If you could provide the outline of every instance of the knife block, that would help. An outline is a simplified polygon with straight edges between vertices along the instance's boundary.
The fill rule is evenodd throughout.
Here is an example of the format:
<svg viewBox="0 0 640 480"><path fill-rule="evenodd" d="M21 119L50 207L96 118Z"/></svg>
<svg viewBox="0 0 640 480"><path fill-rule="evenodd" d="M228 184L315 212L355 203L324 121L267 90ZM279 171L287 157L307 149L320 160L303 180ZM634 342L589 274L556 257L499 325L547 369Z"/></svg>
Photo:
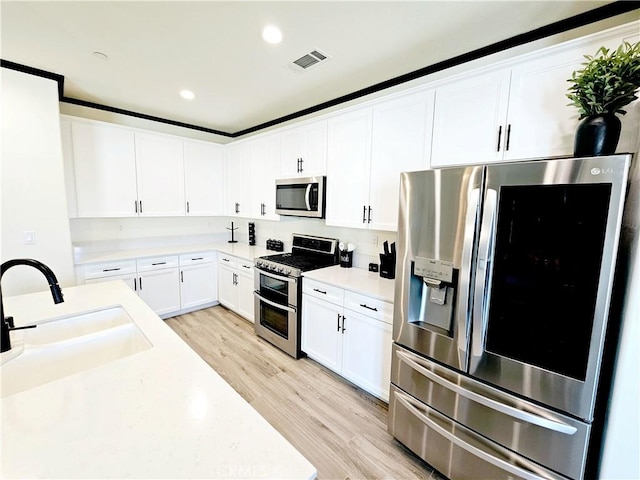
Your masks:
<svg viewBox="0 0 640 480"><path fill-rule="evenodd" d="M396 256L393 254L380 254L380 277L390 279L395 279Z"/></svg>

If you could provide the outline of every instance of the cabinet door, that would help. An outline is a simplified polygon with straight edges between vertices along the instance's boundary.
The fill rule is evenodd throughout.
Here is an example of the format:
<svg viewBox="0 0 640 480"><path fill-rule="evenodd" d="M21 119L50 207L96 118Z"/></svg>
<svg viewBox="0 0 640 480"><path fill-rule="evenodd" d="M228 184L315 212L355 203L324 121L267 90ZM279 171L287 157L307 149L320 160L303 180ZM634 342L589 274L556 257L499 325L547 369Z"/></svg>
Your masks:
<svg viewBox="0 0 640 480"><path fill-rule="evenodd" d="M542 57L513 67L509 102L508 127L510 134L509 148L505 150L505 160L557 156L569 156L573 154L575 133L579 116L577 107L567 105L568 81L574 71L583 69L584 55L595 55L602 43L593 43L569 50L546 55ZM623 39L616 39L603 43L607 48L616 49ZM634 144L622 146L627 138L623 131L621 148L616 151L633 151ZM623 123L629 118L629 123L634 124L631 116L620 116ZM635 132L639 131L636 114Z"/></svg>
<svg viewBox="0 0 640 480"><path fill-rule="evenodd" d="M255 305L253 291L254 293L254 278L251 271L247 272L239 271L236 274L236 287L238 299L237 304L237 312L244 317L254 323L254 316Z"/></svg>
<svg viewBox="0 0 640 480"><path fill-rule="evenodd" d="M184 141L184 148L185 196L186 202L186 213L190 216L224 216L224 171L221 148L217 145L209 144L202 142L192 142Z"/></svg>
<svg viewBox="0 0 640 480"><path fill-rule="evenodd" d="M343 336L341 332L342 308L307 295L303 293L302 318L302 333L301 337L302 349L308 356L334 371L340 374L342 359L342 340Z"/></svg>
<svg viewBox="0 0 640 480"><path fill-rule="evenodd" d="M491 162L502 159L506 134L505 124L508 100L510 70L499 70L501 71L469 76L436 89L431 160L431 167Z"/></svg>
<svg viewBox="0 0 640 480"><path fill-rule="evenodd" d="M365 108L335 117L329 120L327 172L328 181L327 186L326 224L346 227L369 228L369 182L371 154L372 108Z"/></svg>
<svg viewBox="0 0 640 480"><path fill-rule="evenodd" d="M191 308L217 301L217 282L216 265L212 262L181 267L180 278L181 308L184 309Z"/></svg>
<svg viewBox="0 0 640 480"><path fill-rule="evenodd" d="M275 212L275 181L279 174L280 162L280 139L278 135L273 135L261 138L251 143L251 217L256 219L279 220L279 216Z"/></svg>
<svg viewBox="0 0 640 480"><path fill-rule="evenodd" d="M373 124L369 203L371 207L371 228L377 230L397 231L397 221L399 198L400 172L422 170L429 167L429 148L431 144L431 133L434 103L434 90L402 97L373 107Z"/></svg>
<svg viewBox="0 0 640 480"><path fill-rule="evenodd" d="M280 176L286 178L286 177L326 175L327 147L327 121L320 121L314 123L295 128L282 133L281 138L281 163Z"/></svg>
<svg viewBox="0 0 640 480"><path fill-rule="evenodd" d="M218 299L221 304L234 311L238 311L238 290L236 286L236 278L237 274L235 269L222 265L218 265Z"/></svg>
<svg viewBox="0 0 640 480"><path fill-rule="evenodd" d="M183 141L168 137L136 132L135 137L136 149L136 160L138 183L138 191L141 208L140 216L180 216L185 214L183 153Z"/></svg>
<svg viewBox="0 0 640 480"><path fill-rule="evenodd" d="M78 217L131 217L137 215L137 199L135 147L133 131L122 128L73 122L71 127L72 131L72 144L75 172Z"/></svg>
<svg viewBox="0 0 640 480"><path fill-rule="evenodd" d="M392 328L390 324L371 318L351 310L344 309L344 331L342 361L342 376L382 399L388 402L391 364Z"/></svg>
<svg viewBox="0 0 640 480"><path fill-rule="evenodd" d="M162 315L179 311L180 306L179 268L173 268L147 271L138 275L138 291L139 295L152 310L158 315Z"/></svg>
<svg viewBox="0 0 640 480"><path fill-rule="evenodd" d="M303 176L322 176L326 175L327 150L327 121L321 121L305 126L303 132L304 137L302 155L301 169L300 174Z"/></svg>
<svg viewBox="0 0 640 480"><path fill-rule="evenodd" d="M250 144L246 142L238 145L231 146L225 151L224 162L225 194L225 215L236 217L250 217L251 213L250 194L251 170L251 149Z"/></svg>

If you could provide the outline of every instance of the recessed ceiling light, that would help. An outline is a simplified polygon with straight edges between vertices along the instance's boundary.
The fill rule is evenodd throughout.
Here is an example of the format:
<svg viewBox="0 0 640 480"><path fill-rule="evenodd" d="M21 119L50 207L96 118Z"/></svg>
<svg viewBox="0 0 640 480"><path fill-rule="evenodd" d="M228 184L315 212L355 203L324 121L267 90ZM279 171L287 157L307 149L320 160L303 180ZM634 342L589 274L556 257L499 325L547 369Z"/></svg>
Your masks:
<svg viewBox="0 0 640 480"><path fill-rule="evenodd" d="M264 28L262 32L262 36L265 41L272 44L277 44L281 42L282 38L282 33L278 27L270 25Z"/></svg>
<svg viewBox="0 0 640 480"><path fill-rule="evenodd" d="M192 100L195 98L195 94L192 91L184 89L180 91L180 96L185 99L188 100Z"/></svg>

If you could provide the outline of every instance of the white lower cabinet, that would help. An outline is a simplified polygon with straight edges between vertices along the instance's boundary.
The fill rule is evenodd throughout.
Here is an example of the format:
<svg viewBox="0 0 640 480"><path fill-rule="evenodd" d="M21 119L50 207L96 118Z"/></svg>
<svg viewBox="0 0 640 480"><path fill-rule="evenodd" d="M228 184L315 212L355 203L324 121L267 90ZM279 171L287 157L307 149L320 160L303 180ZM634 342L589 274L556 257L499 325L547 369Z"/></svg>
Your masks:
<svg viewBox="0 0 640 480"><path fill-rule="evenodd" d="M142 258L136 260L136 265L138 276L138 294L145 302L149 306L160 316L179 311L180 307L179 262L177 254L176 255L163 256Z"/></svg>
<svg viewBox="0 0 640 480"><path fill-rule="evenodd" d="M393 304L361 294L344 290L335 286L304 278L303 283L302 332L302 349L308 356L362 388L385 401L388 401L391 363L392 327Z"/></svg>
<svg viewBox="0 0 640 480"><path fill-rule="evenodd" d="M218 264L218 275L219 279L218 288L218 299L221 304L252 322L254 321L254 281L253 262L233 256L220 253Z"/></svg>
<svg viewBox="0 0 640 480"><path fill-rule="evenodd" d="M85 284L117 280L124 280L156 314L164 318L213 305L217 300L217 272L215 266L215 252L208 251L189 254L159 256L84 265Z"/></svg>
<svg viewBox="0 0 640 480"><path fill-rule="evenodd" d="M215 259L216 255L215 252L201 252L203 253L186 254L180 255L180 287L181 309L191 309L215 302L218 298L217 277Z"/></svg>

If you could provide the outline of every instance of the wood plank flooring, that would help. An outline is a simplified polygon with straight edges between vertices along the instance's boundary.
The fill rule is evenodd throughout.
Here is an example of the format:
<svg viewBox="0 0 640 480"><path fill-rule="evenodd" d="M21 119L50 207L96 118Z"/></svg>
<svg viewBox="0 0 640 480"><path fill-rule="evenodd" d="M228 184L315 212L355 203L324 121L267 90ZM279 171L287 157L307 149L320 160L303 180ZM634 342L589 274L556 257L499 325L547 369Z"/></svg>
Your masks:
<svg viewBox="0 0 640 480"><path fill-rule="evenodd" d="M308 358L295 360L255 335L252 324L220 305L169 319L165 322L179 335L248 402L317 468L319 480L391 479L442 480L443 478L428 465L398 442L387 431L388 405L370 395Z"/></svg>

